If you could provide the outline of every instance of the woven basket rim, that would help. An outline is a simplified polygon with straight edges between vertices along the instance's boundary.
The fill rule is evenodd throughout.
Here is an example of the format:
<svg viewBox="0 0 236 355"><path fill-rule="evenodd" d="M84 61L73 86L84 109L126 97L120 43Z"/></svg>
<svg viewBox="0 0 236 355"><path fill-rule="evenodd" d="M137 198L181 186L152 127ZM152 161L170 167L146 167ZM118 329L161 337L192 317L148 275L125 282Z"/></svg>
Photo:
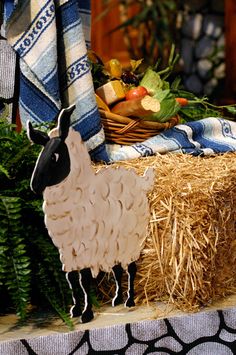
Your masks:
<svg viewBox="0 0 236 355"><path fill-rule="evenodd" d="M150 120L144 119L146 118L132 117L122 116L111 112L99 109L99 111L102 117L109 119L120 124L126 125L132 122L138 122L140 126L144 128L159 129L167 127L170 125L170 121L172 123L179 121L179 116L177 115L172 117L171 116L169 120L165 122L161 122Z"/></svg>
<svg viewBox="0 0 236 355"><path fill-rule="evenodd" d="M106 138L110 141L120 144L127 144L127 145L146 140L147 139L160 133L165 130L174 126L179 123L180 119L178 115L171 117L168 121L163 123L155 121L150 121L142 118L134 117L127 117L112 113L112 112L99 109Z"/></svg>

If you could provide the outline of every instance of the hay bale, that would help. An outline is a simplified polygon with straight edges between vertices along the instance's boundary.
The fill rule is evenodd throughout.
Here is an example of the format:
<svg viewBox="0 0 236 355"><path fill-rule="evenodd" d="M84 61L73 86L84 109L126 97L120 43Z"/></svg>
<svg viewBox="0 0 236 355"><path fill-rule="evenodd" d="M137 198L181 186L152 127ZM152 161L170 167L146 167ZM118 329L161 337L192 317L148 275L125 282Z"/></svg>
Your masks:
<svg viewBox="0 0 236 355"><path fill-rule="evenodd" d="M149 195L151 214L148 232L148 236L138 263L138 272L135 286L138 303L146 303L159 300L165 300L185 311L194 311L220 297L236 292L236 270L235 266L236 256L236 226L235 222L236 208L236 154L231 153L212 157L194 157L186 155L167 154L113 164L134 168L141 175L149 165L156 170L156 180L154 189ZM105 295L110 292L106 285L103 291Z"/></svg>

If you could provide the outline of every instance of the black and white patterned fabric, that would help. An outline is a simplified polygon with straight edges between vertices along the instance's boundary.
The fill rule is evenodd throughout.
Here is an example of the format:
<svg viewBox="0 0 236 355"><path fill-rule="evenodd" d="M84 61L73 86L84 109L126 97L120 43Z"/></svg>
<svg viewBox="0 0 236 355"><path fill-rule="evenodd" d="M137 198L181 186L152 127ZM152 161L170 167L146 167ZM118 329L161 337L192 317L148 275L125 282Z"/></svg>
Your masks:
<svg viewBox="0 0 236 355"><path fill-rule="evenodd" d="M0 99L12 99L14 95L15 83L15 75L16 59L16 55L12 48L5 39L0 39Z"/></svg>
<svg viewBox="0 0 236 355"><path fill-rule="evenodd" d="M148 320L130 324L124 324L112 326L104 328L81 331L76 331L28 339L23 339L0 343L0 355L24 355L28 354L33 355L70 355L68 354L83 355L87 354L116 355L120 354L125 355L161 354L216 355L227 355L236 354L236 308L216 311L202 312L196 314L169 318L157 320Z"/></svg>

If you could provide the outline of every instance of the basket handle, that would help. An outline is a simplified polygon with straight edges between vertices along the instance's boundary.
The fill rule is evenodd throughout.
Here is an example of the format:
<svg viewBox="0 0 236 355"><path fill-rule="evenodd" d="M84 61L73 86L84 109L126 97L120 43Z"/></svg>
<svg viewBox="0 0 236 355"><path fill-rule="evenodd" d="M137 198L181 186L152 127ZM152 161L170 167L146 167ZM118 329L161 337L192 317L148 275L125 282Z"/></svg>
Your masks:
<svg viewBox="0 0 236 355"><path fill-rule="evenodd" d="M130 128L137 127L135 126L139 125L139 121L143 120L141 118L137 118L137 119L130 122L125 126L122 128L116 131L118 134L122 134L128 132L130 130L132 129Z"/></svg>

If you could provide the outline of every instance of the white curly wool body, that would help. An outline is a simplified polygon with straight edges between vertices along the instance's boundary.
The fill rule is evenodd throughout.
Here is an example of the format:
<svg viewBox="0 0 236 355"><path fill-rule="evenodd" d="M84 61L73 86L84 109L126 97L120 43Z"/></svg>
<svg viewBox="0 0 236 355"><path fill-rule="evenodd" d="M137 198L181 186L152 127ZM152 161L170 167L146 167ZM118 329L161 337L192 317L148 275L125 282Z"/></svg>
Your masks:
<svg viewBox="0 0 236 355"><path fill-rule="evenodd" d="M96 173L92 166L90 158L85 145L82 141L79 133L70 128L66 143L68 147L71 163L71 171L65 180L59 184L46 188L43 195L44 199L43 209L45 214L45 223L55 246L59 249L63 270L67 272L89 268L95 278L100 270L110 272L113 266L120 263L125 270L131 262L139 258L143 242L146 236L148 223L150 216L148 201L146 195L153 185L154 175L153 169L149 169L143 178L139 176L132 170L127 170L123 168L113 168L109 165ZM57 135L55 129L49 133L51 137Z"/></svg>

